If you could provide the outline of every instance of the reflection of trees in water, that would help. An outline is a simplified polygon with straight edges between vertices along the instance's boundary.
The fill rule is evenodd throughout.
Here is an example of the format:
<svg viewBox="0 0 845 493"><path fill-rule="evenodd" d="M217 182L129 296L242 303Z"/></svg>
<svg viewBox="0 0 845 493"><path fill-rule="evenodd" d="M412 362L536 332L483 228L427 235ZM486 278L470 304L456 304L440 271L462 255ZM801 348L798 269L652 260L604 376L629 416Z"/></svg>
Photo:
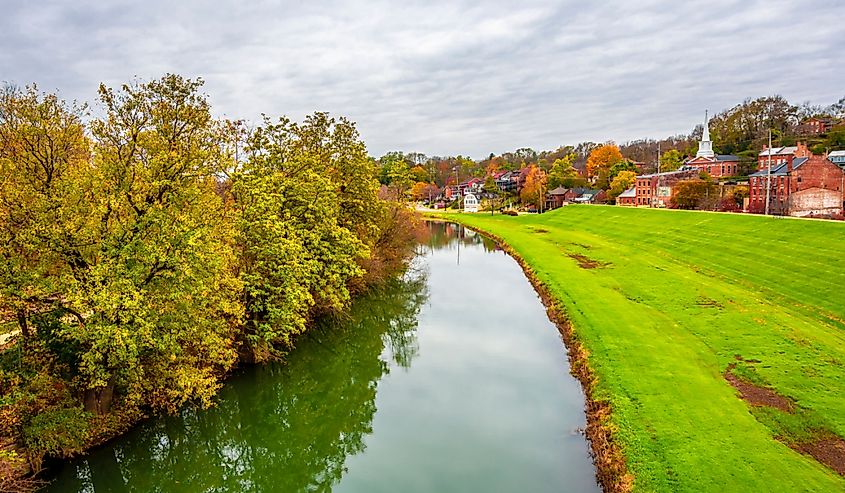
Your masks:
<svg viewBox="0 0 845 493"><path fill-rule="evenodd" d="M489 252L501 250L496 243L496 242L474 231L454 223L427 221L425 225L426 235L421 243L427 246L431 249L456 249L458 241L463 245L481 245L485 251Z"/></svg>
<svg viewBox="0 0 845 493"><path fill-rule="evenodd" d="M226 386L216 407L208 410L186 409L178 416L153 420L112 446L95 451L88 460L66 465L66 469L52 488L56 491L328 491L342 478L346 457L364 451L363 437L372 432L377 382L388 372L388 364L381 357L387 347L393 362L407 368L418 350L415 332L418 312L426 297L426 279L420 275L409 275L375 294L357 302L342 320L323 324L302 339L286 365L269 365L249 368Z"/></svg>

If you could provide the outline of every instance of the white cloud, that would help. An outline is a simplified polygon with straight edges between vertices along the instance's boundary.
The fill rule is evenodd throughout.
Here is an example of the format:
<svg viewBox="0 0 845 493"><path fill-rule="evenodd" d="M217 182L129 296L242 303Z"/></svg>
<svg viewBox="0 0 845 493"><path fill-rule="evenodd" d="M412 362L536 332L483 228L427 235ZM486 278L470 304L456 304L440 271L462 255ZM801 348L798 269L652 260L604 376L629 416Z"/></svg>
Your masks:
<svg viewBox="0 0 845 493"><path fill-rule="evenodd" d="M385 2L168 2L154 0L117 5L104 2L42 2L3 5L0 21L0 79L22 84L35 82L70 99L93 100L98 82L116 85L137 76L147 79L169 72L203 77L216 112L224 116L257 119L260 112L297 118L319 109L355 119L373 155L393 149L480 157L525 146L546 149L583 140L629 139L686 132L701 120L705 107L715 112L749 97L779 93L796 102L828 103L843 97L841 80L836 79L845 59L836 37L845 6L837 0L808 2L719 0L708 2L606 2L596 6L577 2Z"/></svg>

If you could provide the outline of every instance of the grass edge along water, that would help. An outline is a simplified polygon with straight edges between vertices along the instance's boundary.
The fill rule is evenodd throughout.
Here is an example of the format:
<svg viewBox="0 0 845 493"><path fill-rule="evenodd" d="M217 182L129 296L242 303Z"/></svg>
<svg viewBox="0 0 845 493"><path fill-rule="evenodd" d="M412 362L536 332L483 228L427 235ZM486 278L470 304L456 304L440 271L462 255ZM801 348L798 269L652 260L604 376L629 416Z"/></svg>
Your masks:
<svg viewBox="0 0 845 493"><path fill-rule="evenodd" d="M454 220L497 236L514 250L565 311L596 378L593 399L609 401L612 412L608 426L615 441L620 444L637 491L844 491L845 478L807 453L817 444L834 442L845 435L845 406L841 405L845 387L845 296L837 296L845 285L845 224L821 221L784 220L757 216L593 206L571 206L541 215L436 214L440 218ZM786 400L790 405L783 409L740 392L730 381L740 381Z"/></svg>

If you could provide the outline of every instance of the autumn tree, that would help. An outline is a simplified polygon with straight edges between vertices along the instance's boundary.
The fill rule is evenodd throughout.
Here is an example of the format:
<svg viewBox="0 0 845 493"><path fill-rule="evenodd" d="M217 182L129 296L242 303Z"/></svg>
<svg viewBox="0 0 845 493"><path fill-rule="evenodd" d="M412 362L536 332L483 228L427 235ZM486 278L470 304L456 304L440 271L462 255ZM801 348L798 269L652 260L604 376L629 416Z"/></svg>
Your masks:
<svg viewBox="0 0 845 493"><path fill-rule="evenodd" d="M671 199L672 206L682 209L712 209L719 202L718 188L713 182L705 177L682 181L677 183L674 188L674 193Z"/></svg>
<svg viewBox="0 0 845 493"><path fill-rule="evenodd" d="M101 117L90 124L91 144L84 137L78 113L52 96L40 96L33 91L16 99L27 109L8 113L29 122L18 128L10 127L2 174L25 176L19 186L4 187L3 200L14 199L15 205L4 216L20 224L17 236L28 240L3 254L18 257L11 265L36 262L17 287L4 278L4 291L18 290L39 307L26 313L29 322L41 323L40 313L57 314L53 323L42 335L52 334L73 355L75 379L88 411L105 412L117 398L129 410L142 404L171 411L190 398L207 404L219 385L217 377L229 369L235 361L232 332L241 314L239 306L240 284L232 271L234 253L222 211L222 202L215 192L216 178L224 164L220 126L212 119L206 98L198 92L203 82L170 75L154 82L127 84L117 91L100 86ZM26 155L21 154L13 142L26 142Z"/></svg>
<svg viewBox="0 0 845 493"><path fill-rule="evenodd" d="M622 171L614 178L610 185L609 195L613 200L636 183L636 173L632 171Z"/></svg>
<svg viewBox="0 0 845 493"><path fill-rule="evenodd" d="M605 189L609 186L610 172L612 166L623 161L624 159L618 147L614 144L608 143L593 149L590 153L586 163L588 175L595 180L596 186Z"/></svg>
<svg viewBox="0 0 845 493"><path fill-rule="evenodd" d="M416 182L426 182L430 181L428 172L420 165L416 165L410 169L411 178Z"/></svg>
<svg viewBox="0 0 845 493"><path fill-rule="evenodd" d="M262 360L279 356L290 348L294 336L303 332L313 310L335 310L346 306L350 299L349 282L364 273L359 263L368 256L378 234L376 219L380 206L376 198L375 168L365 168L370 161L353 125L344 119L337 120L318 112L299 124L283 118L274 121L266 117L248 141L249 159L233 177L232 190L239 248L242 252L239 272L245 288L246 324L242 341L249 350L250 359ZM347 199L348 179L358 173L358 195ZM360 211L353 220L346 221L347 208ZM352 200L364 200L356 205Z"/></svg>
<svg viewBox="0 0 845 493"><path fill-rule="evenodd" d="M81 211L77 206L84 198L77 185L89 162L90 145L82 121L85 108L59 100L55 95L41 93L33 86L22 90L7 86L0 94L0 180L2 187L0 200L0 309L14 315L25 342L33 335L30 319L31 314L54 308L63 302L58 296L62 282L55 272L55 265L63 260L63 255L74 255L60 247L51 249L52 235L63 237L75 234L75 226L70 224Z"/></svg>
<svg viewBox="0 0 845 493"><path fill-rule="evenodd" d="M491 215L492 215L497 206L497 202L499 201L500 191L495 179L494 179L492 175L488 175L486 178L483 186L483 190L487 198L490 207Z"/></svg>
<svg viewBox="0 0 845 493"><path fill-rule="evenodd" d="M520 198L523 203L535 205L538 209L542 207L542 204L545 197L547 176L544 171L535 165L530 165L526 174L525 181L520 192Z"/></svg>
<svg viewBox="0 0 845 493"><path fill-rule="evenodd" d="M426 199L430 198L431 189L432 185L422 181L419 181L412 186L410 192L412 199L417 201Z"/></svg>

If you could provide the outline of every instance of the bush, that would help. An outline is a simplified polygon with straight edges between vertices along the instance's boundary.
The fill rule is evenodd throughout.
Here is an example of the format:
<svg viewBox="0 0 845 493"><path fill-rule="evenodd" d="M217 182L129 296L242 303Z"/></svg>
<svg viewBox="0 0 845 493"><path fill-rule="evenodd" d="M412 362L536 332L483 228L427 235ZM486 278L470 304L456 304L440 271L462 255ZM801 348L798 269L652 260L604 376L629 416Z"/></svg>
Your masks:
<svg viewBox="0 0 845 493"><path fill-rule="evenodd" d="M518 212L514 210L510 209L502 211L503 216L504 215L511 216L518 216Z"/></svg>
<svg viewBox="0 0 845 493"><path fill-rule="evenodd" d="M76 407L51 409L36 415L24 429L24 440L31 453L35 456L39 457L44 454L60 457L67 457L82 451L87 443L90 425L89 421L90 415L81 408Z"/></svg>

